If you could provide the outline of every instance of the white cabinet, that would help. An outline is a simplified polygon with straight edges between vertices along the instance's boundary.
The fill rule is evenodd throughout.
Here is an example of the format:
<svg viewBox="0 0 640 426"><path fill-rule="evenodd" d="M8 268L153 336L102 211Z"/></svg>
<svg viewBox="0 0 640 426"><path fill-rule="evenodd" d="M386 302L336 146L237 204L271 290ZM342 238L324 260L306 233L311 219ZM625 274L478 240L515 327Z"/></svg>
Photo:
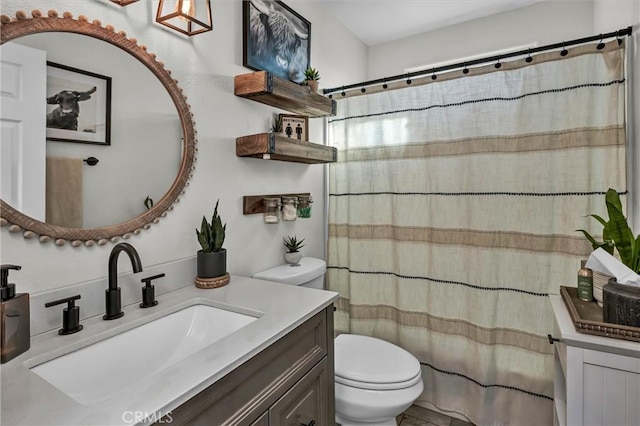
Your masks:
<svg viewBox="0 0 640 426"><path fill-rule="evenodd" d="M550 295L554 312L557 326L551 336L560 340L554 342L554 401L555 409L554 424L564 426L588 425L621 426L625 425L636 426L640 425L640 343L579 333L575 329L562 298L558 295Z"/></svg>

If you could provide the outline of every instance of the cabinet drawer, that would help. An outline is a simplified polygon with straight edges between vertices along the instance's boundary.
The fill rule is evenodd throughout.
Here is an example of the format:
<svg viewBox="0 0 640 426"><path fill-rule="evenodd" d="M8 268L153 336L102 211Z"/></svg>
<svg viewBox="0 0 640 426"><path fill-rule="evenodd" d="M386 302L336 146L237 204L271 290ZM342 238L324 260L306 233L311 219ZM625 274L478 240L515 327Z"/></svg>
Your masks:
<svg viewBox="0 0 640 426"><path fill-rule="evenodd" d="M249 426L255 421L289 389L320 361L327 356L330 342L327 335L333 332L327 329L327 322L332 328L332 316L328 321L327 316L334 314L329 309L325 309L234 370L224 377L171 412L172 425L180 425L184 424L209 426L214 425L236 425Z"/></svg>
<svg viewBox="0 0 640 426"><path fill-rule="evenodd" d="M329 396L328 387L328 379L327 358L319 363L302 379L279 400L272 407L269 412L269 425L288 426L296 426L313 424L318 425L329 425L328 400Z"/></svg>

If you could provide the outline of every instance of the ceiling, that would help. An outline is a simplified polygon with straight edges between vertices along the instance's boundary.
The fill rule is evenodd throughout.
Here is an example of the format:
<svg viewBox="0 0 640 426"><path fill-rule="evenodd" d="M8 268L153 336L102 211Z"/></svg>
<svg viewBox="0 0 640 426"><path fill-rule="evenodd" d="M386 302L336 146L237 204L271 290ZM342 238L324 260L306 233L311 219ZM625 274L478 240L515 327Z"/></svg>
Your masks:
<svg viewBox="0 0 640 426"><path fill-rule="evenodd" d="M371 46L382 43L433 30L439 28L523 7L544 0L321 0L329 11L367 45Z"/></svg>

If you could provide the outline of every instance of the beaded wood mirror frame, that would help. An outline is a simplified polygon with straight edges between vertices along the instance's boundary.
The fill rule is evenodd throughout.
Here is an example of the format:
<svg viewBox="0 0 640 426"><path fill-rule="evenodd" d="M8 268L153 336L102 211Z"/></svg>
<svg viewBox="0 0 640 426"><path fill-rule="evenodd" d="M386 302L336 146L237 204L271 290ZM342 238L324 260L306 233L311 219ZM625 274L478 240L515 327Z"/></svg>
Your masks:
<svg viewBox="0 0 640 426"><path fill-rule="evenodd" d="M112 44L126 51L145 65L159 80L168 92L176 107L181 123L183 136L182 147L182 160L178 174L172 185L164 197L151 208L135 218L116 225L90 229L69 228L48 224L34 219L16 210L0 199L0 225L13 233L21 233L25 239L38 238L40 242L45 243L53 240L59 246L69 243L75 247L83 245L90 246L117 242L122 238L126 239L132 235L137 235L167 215L184 191L195 167L196 134L191 111L181 90L162 62L158 61L153 53L147 52L146 46L138 44L136 39L127 37L124 31L116 32L112 25L103 26L99 20L90 21L82 14L75 20L70 12L66 12L60 17L56 11L49 11L46 16L39 10L33 10L30 18L24 11L17 11L15 19L5 15L0 16L0 31L2 44L19 37L41 32L66 32L86 35Z"/></svg>

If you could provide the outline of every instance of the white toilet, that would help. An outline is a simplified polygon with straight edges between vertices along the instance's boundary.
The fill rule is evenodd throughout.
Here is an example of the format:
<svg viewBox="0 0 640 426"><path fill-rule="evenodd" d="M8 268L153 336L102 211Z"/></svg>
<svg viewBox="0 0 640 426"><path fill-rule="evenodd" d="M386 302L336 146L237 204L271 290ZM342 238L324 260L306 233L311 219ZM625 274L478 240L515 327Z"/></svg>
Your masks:
<svg viewBox="0 0 640 426"><path fill-rule="evenodd" d="M304 287L324 289L324 278L326 270L326 264L324 260L311 257L302 257L298 265L282 264L264 271L253 274L253 278L293 285L300 285Z"/></svg>
<svg viewBox="0 0 640 426"><path fill-rule="evenodd" d="M336 422L344 426L366 425L371 426L396 426L395 417L410 407L423 391L420 363L414 356L402 348L383 340L367 336L348 334L342 334L335 338L335 368Z"/></svg>
<svg viewBox="0 0 640 426"><path fill-rule="evenodd" d="M413 355L398 346L377 338L351 334L341 334L335 340L335 374L336 422L344 426L396 426L395 417L411 406L423 390L420 363ZM326 263L322 260L310 257L303 257L297 266L285 264L254 274L253 278L320 289L324 288L324 275L326 271Z"/></svg>

